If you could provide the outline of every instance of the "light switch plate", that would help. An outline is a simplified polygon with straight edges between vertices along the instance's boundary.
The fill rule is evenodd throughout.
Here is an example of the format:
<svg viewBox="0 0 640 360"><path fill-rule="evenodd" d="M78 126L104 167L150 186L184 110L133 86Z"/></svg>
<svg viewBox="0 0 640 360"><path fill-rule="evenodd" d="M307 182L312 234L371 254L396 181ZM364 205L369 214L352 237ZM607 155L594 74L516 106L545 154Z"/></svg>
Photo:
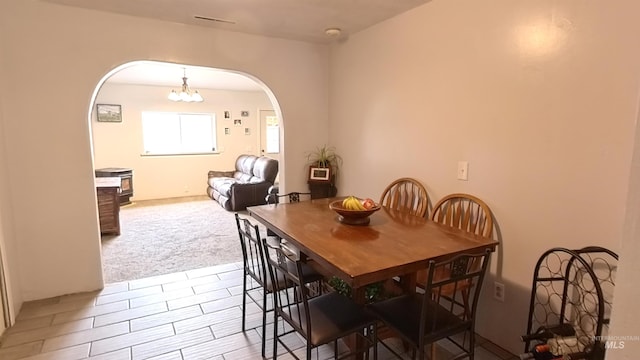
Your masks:
<svg viewBox="0 0 640 360"><path fill-rule="evenodd" d="M459 161L458 163L457 178L458 180L462 180L467 181L468 179L468 162L466 161Z"/></svg>

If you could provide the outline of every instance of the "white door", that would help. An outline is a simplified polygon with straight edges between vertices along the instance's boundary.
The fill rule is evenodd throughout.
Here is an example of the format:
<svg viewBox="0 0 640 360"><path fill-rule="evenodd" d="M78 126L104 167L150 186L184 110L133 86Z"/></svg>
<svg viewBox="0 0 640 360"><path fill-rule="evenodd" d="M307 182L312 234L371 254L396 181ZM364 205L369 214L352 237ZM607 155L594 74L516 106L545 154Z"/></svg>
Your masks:
<svg viewBox="0 0 640 360"><path fill-rule="evenodd" d="M260 110L260 143L261 155L269 157L278 160L281 169L281 162L280 151L281 147L280 140L280 125L278 117L275 115L275 111L271 110ZM278 181L279 174L276 180Z"/></svg>

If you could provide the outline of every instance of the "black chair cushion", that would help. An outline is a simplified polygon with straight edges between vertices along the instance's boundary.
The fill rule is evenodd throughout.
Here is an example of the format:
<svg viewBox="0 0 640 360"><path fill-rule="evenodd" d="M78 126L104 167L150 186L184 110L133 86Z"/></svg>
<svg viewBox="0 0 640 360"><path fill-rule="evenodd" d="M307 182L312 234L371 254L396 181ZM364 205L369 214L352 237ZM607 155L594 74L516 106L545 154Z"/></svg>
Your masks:
<svg viewBox="0 0 640 360"><path fill-rule="evenodd" d="M412 294L393 298L376 303L370 305L368 309L389 326L405 336L410 341L416 344L419 343L420 317L422 302L425 297L421 294ZM441 338L458 333L471 326L471 321L464 321L439 304L432 300L428 299L425 321L425 342L428 343Z"/></svg>
<svg viewBox="0 0 640 360"><path fill-rule="evenodd" d="M337 293L328 293L308 300L310 319L312 324L311 331L311 339L307 339L314 347L320 345L327 343L352 333L353 329L366 327L370 323L375 322L375 317L349 299ZM298 315L298 312L304 311L304 307L292 305L288 309L295 314L289 318L303 329L306 329L306 322L304 314Z"/></svg>

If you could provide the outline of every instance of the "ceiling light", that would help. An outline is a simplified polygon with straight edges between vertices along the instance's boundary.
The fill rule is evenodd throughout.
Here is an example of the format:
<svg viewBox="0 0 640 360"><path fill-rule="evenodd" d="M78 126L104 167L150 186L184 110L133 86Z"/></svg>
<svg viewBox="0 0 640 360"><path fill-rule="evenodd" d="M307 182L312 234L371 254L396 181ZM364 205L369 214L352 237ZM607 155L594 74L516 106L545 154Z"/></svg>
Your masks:
<svg viewBox="0 0 640 360"><path fill-rule="evenodd" d="M196 102L201 102L205 100L203 98L196 89L193 93L187 83L186 68L183 68L184 72L183 81L182 87L179 93L175 90L171 90L170 95L169 93L168 99L173 101Z"/></svg>
<svg viewBox="0 0 640 360"><path fill-rule="evenodd" d="M341 35L341 29L339 28L329 28L325 29L325 34L330 37L337 37Z"/></svg>

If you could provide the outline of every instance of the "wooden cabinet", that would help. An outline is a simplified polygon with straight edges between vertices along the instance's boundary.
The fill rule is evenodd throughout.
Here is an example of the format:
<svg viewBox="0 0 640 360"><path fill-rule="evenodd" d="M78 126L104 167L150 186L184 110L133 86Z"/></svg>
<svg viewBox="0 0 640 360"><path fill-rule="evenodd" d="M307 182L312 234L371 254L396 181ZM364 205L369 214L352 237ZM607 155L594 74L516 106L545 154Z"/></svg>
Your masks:
<svg viewBox="0 0 640 360"><path fill-rule="evenodd" d="M337 189L331 182L308 181L309 188L311 195L311 199L327 198L331 197L335 197L337 193Z"/></svg>
<svg viewBox="0 0 640 360"><path fill-rule="evenodd" d="M114 167L110 168L103 168L95 170L95 177L118 177L121 179L119 197L120 205L125 205L131 203L130 199L133 195L133 170L129 168L117 168Z"/></svg>
<svg viewBox="0 0 640 360"><path fill-rule="evenodd" d="M121 179L118 177L104 177L100 178L96 178L96 184L98 211L99 215L100 231L101 234L109 234L120 235L119 210L120 212L120 189Z"/></svg>

